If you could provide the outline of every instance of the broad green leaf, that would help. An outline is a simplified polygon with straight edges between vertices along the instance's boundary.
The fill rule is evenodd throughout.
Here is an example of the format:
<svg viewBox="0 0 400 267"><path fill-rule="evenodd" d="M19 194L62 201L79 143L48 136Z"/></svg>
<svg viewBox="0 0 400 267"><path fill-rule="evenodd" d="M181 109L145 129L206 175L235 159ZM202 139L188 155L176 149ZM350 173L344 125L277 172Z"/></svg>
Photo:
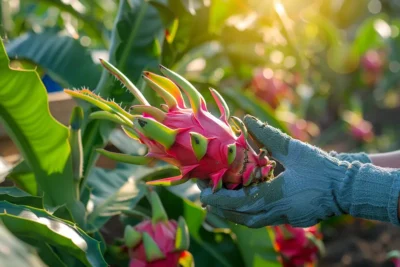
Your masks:
<svg viewBox="0 0 400 267"><path fill-rule="evenodd" d="M352 51L355 55L360 57L364 55L369 49L378 49L382 47L385 43L384 38L378 33L377 29L382 28L382 23L384 27L387 22L385 21L385 17L381 15L376 15L378 16L373 16L368 18L361 24L357 30L355 38L352 44Z"/></svg>
<svg viewBox="0 0 400 267"><path fill-rule="evenodd" d="M384 95L390 90L396 91L397 89L400 78L397 71L386 71L384 77L378 82L377 89L374 93L375 97L375 102L377 98L384 99ZM390 53L389 53L388 57L388 61L393 62L400 62L400 49L399 51L400 43L400 36L398 35L389 38L388 43ZM392 27L400 27L400 19L393 19L391 22Z"/></svg>
<svg viewBox="0 0 400 267"><path fill-rule="evenodd" d="M111 38L111 45L109 53L109 62L115 66L129 78L133 83L137 83L142 73L145 68L156 68L159 62L160 52L158 48L159 44L159 37L163 30L161 22L156 9L150 5L147 1L141 0L136 1L120 0L118 14L115 20ZM85 153L84 158L84 174L87 178L88 172L95 161L97 157L95 149L104 147L114 124L109 122L99 121L96 120L89 123L83 133L83 145ZM133 96L126 91L106 70L103 70L99 83L95 91L103 97L113 99L118 103L122 102L124 106L130 105L133 100ZM95 109L92 108L85 113L89 113Z"/></svg>
<svg viewBox="0 0 400 267"><path fill-rule="evenodd" d="M123 211L134 209L135 206L140 199L144 197L145 191L145 187L142 183L138 183L134 178L137 178L141 173L142 166L137 166L131 165L128 172L122 169L108 170L95 167L91 173L88 180L88 185L91 189L91 197L88 203L88 224L91 231L96 231L102 227L111 217L119 214Z"/></svg>
<svg viewBox="0 0 400 267"><path fill-rule="evenodd" d="M62 85L66 87L75 88L87 87L93 90L97 84L101 74L100 67L95 65L88 49L82 46L78 40L64 34L55 28L51 28L39 33L29 32L13 40L7 44L7 51L10 58L27 59L32 61L44 69L54 79ZM79 69L79 75L75 72Z"/></svg>
<svg viewBox="0 0 400 267"><path fill-rule="evenodd" d="M223 91L223 96L225 96L235 103L235 105L247 113L252 115L269 124L274 127L276 127L287 133L288 131L286 126L276 118L275 112L269 107L266 103L259 100L250 92L245 92L237 90L231 88Z"/></svg>
<svg viewBox="0 0 400 267"><path fill-rule="evenodd" d="M11 171L7 176L7 178L13 181L20 188L28 193L32 195L36 195L39 193L38 190L38 185L36 181L35 176L30 167L26 161L27 160L22 160L13 167Z"/></svg>
<svg viewBox="0 0 400 267"><path fill-rule="evenodd" d="M206 214L205 210L189 200L181 198L167 190L166 188L160 187L159 194L169 218L177 220L181 215L185 218L191 237L191 242L189 251L194 255L196 265L201 266L234 266L240 267L244 266L243 260L232 236L230 230L216 231L206 230L203 226L203 222L205 218Z"/></svg>
<svg viewBox="0 0 400 267"><path fill-rule="evenodd" d="M190 1L174 0L170 0L167 5L158 1L158 10L161 14L162 17L170 17L170 13L175 14L176 25L176 29L174 29L174 37L171 43L167 41L163 41L162 58L162 64L171 68L187 54L187 52L196 47L216 38L216 36L209 31L210 17L210 5L205 5L199 1L195 4ZM163 9L159 7L163 5Z"/></svg>
<svg viewBox="0 0 400 267"><path fill-rule="evenodd" d="M270 236L266 227L258 229L253 229L243 226L232 223L229 223L230 228L235 234L237 239L237 243L242 255L245 262L245 266L251 267L274 266L281 266L278 260L278 255L275 250Z"/></svg>
<svg viewBox="0 0 400 267"><path fill-rule="evenodd" d="M104 260L101 252L99 243L90 237L82 230L71 223L64 221L53 216L43 210L20 205L15 205L5 201L0 201L0 218L8 229L17 236L41 240L51 245L59 248L78 259L87 266L108 266Z"/></svg>
<svg viewBox="0 0 400 267"><path fill-rule="evenodd" d="M0 262L2 266L11 266L15 267L22 266L38 267L42 267L47 266L43 262L38 256L33 249L22 242L19 239L12 235L8 229L1 224L0 225L1 247L2 249L0 253ZM6 249L6 251L3 250Z"/></svg>
<svg viewBox="0 0 400 267"><path fill-rule="evenodd" d="M77 19L83 22L83 29L89 34L95 37L107 45L108 41L104 38L102 31L103 31L103 25L89 14L86 14L75 9L72 5L61 0L27 0L33 2L37 2L37 5L44 4L47 10L51 6L58 7L61 11L69 13Z"/></svg>
<svg viewBox="0 0 400 267"><path fill-rule="evenodd" d="M71 163L70 156L70 147L68 141L68 129L55 120L49 111L47 93L37 73L33 70L10 69L9 64L9 60L4 48L3 43L0 43L0 121L2 121L7 131L34 174L37 181L41 189L44 193L45 203L55 206L67 204L72 205L76 198L73 184Z"/></svg>
<svg viewBox="0 0 400 267"><path fill-rule="evenodd" d="M67 267L67 266L57 254L54 250L53 247L46 243L42 241L33 239L25 238L20 238L24 241L37 249L38 254L47 266Z"/></svg>
<svg viewBox="0 0 400 267"><path fill-rule="evenodd" d="M14 204L20 204L38 208L43 208L43 200L41 197L33 196L23 191L16 187L0 187L0 200L5 201L7 201Z"/></svg>

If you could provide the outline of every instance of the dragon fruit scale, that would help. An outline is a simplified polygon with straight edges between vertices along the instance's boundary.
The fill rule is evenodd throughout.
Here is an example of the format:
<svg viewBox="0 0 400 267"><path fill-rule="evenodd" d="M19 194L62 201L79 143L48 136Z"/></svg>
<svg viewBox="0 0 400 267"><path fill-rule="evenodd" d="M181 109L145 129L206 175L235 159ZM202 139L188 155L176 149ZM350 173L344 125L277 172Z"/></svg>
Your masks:
<svg viewBox="0 0 400 267"><path fill-rule="evenodd" d="M189 236L187 226L183 217L179 218L178 222L174 220L169 221L158 195L154 192L150 192L150 200L152 208L152 219L145 220L134 227L130 226L126 226L124 236L125 244L125 248L128 252L130 257L129 267L194 267L194 262L191 253L187 251L189 244Z"/></svg>
<svg viewBox="0 0 400 267"><path fill-rule="evenodd" d="M78 91L64 90L70 95L88 101L103 110L90 114L93 119L108 119L120 124L127 135L138 140L149 148L146 157L134 157L102 150L97 150L102 154L116 160L137 164L145 164L154 159L162 160L178 167L182 173L178 176L147 182L153 185L174 185L183 183L191 178L204 179L209 179L214 191L224 186L229 189L234 189L239 186L245 186L271 178L275 164L266 157L266 151L261 151L257 155L247 142L247 131L242 121L234 116L230 117L230 112L227 105L221 95L215 89L210 89L211 93L216 102L221 114L218 119L207 110L205 99L188 81L178 74L162 66L160 68L161 72L165 77L149 72L144 72L143 77L149 86L153 89L164 99L165 103L161 105L161 109L151 106L138 89L117 69L107 61L101 60L102 65L131 91L141 104L131 107L131 114L112 101L106 100L86 89ZM190 107L186 106L181 90L185 93L190 102ZM228 122L229 118L236 125L231 127Z"/></svg>
<svg viewBox="0 0 400 267"><path fill-rule="evenodd" d="M275 246L281 257L282 265L285 267L314 266L320 256L324 254L324 246L322 240L322 235L316 225L308 228L295 228L289 225L280 225L278 226L273 226L275 238Z"/></svg>

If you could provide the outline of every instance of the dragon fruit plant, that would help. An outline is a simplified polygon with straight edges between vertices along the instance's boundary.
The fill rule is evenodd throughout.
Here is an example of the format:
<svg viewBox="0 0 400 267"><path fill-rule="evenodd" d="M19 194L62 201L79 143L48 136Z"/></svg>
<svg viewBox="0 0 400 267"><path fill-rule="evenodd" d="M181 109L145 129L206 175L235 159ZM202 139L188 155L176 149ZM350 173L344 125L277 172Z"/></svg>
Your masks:
<svg viewBox="0 0 400 267"><path fill-rule="evenodd" d="M322 236L316 226L314 226L307 228L295 228L288 225L282 225L278 226L273 226L275 237L275 245L276 249L280 254L283 266L288 267L311 266L316 263L319 255L323 254L324 248L321 240Z"/></svg>
<svg viewBox="0 0 400 267"><path fill-rule="evenodd" d="M189 247L189 236L187 226L183 217L179 217L178 223L174 220L169 220L158 196L155 192L151 192L150 197L152 209L152 218L144 221L135 226L126 226L124 235L125 245L124 249L128 251L130 258L129 267L194 267L193 257L187 250Z"/></svg>
<svg viewBox="0 0 400 267"><path fill-rule="evenodd" d="M165 103L161 105L161 109L151 106L139 90L123 74L107 61L101 60L102 65L132 92L140 104L131 107L131 114L112 101L108 101L86 89L78 91L64 90L70 95L87 101L104 110L90 114L92 118L111 120L120 124L127 135L137 140L148 147L148 154L144 157L135 157L99 150L101 154L117 160L135 164L146 164L155 159L164 161L178 167L182 173L178 176L147 182L153 185L174 185L183 183L191 178L204 179L209 179L214 191L224 186L229 189L234 189L240 186L247 186L252 183L261 182L269 179L273 174L275 163L267 158L266 151L263 150L257 155L247 142L247 131L242 121L235 117L230 117L230 112L224 100L216 90L210 89L220 111L221 115L218 119L208 111L205 100L201 94L186 80L178 74L162 66L160 68L165 77L149 72L143 72L143 79L164 99ZM190 108L186 105L180 89L185 93L190 102ZM228 123L229 118L236 126L231 127Z"/></svg>

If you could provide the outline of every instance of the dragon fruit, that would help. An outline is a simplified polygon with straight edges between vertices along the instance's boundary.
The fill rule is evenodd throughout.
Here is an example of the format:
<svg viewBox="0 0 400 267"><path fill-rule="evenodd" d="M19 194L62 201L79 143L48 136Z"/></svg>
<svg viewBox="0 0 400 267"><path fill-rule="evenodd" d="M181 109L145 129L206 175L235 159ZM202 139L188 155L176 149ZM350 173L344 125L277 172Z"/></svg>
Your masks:
<svg viewBox="0 0 400 267"><path fill-rule="evenodd" d="M275 247L281 256L283 267L291 267L304 266L308 264L312 264L316 262L319 255L323 253L324 247L323 249L322 237L318 230L315 226L307 228L295 228L288 225L282 225L278 226L274 226L273 228L275 235Z"/></svg>
<svg viewBox="0 0 400 267"><path fill-rule="evenodd" d="M169 221L158 195L154 192L150 192L150 197L152 208L152 219L144 221L133 227L128 225L125 229L124 237L125 241L125 245L130 255L130 267L194 267L193 257L190 252L186 251L189 246L189 239L188 230L184 219L181 216L178 221L170 220Z"/></svg>
<svg viewBox="0 0 400 267"><path fill-rule="evenodd" d="M271 69L257 69L255 72L251 82L251 86L250 87L257 97L262 100L268 103L272 109L277 109L280 104L281 104L282 100L286 100L290 102L294 102L294 96L291 87L286 83L282 80L276 77Z"/></svg>
<svg viewBox="0 0 400 267"><path fill-rule="evenodd" d="M92 114L92 118L111 120L120 124L127 135L139 141L148 147L148 154L144 157L135 157L99 150L99 152L113 159L136 164L146 164L153 159L162 160L180 168L181 175L148 182L153 185L174 185L183 183L192 178L210 180L214 192L224 186L229 189L234 189L240 186L245 186L271 178L275 162L270 161L263 150L257 155L247 142L247 131L242 121L234 116L230 117L230 112L224 100L216 90L210 89L220 111L221 115L219 119L208 111L205 100L201 94L186 80L178 74L162 66L160 68L165 77L149 72L143 72L143 79L164 99L165 103L161 105L162 110L152 106L148 102L138 89L119 71L107 61L101 60L102 65L131 91L141 104L133 106L130 111L134 114L129 113L112 101L106 101L99 96L86 89L78 91L65 90L68 94L88 101L103 110ZM190 109L186 104L180 90L183 90L190 102ZM236 126L231 127L228 123L229 118Z"/></svg>
<svg viewBox="0 0 400 267"><path fill-rule="evenodd" d="M387 258L384 265L382 266L389 266L396 267L400 267L400 251L396 250L393 250L387 254Z"/></svg>

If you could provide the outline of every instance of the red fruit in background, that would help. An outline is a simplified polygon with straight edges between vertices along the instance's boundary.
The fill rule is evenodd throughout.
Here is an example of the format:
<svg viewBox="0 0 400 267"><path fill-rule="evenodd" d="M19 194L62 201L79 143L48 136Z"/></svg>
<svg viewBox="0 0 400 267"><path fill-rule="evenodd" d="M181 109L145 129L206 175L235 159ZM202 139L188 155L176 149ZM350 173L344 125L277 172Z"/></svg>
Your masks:
<svg viewBox="0 0 400 267"><path fill-rule="evenodd" d="M370 86L374 85L382 76L385 62L385 58L384 60L385 55L381 52L374 50L368 50L361 59L362 77L362 81L363 79L364 83Z"/></svg>
<svg viewBox="0 0 400 267"><path fill-rule="evenodd" d="M351 125L351 130L350 130L353 137L358 140L368 142L372 140L374 138L373 127L371 123L367 121L363 120L353 125Z"/></svg>
<svg viewBox="0 0 400 267"><path fill-rule="evenodd" d="M361 65L364 70L370 73L378 73L381 71L384 64L383 55L377 51L375 50L370 50L365 53L361 60Z"/></svg>
<svg viewBox="0 0 400 267"><path fill-rule="evenodd" d="M293 122L289 123L288 122L288 127L292 137L293 137L299 140L306 142L310 141L312 137L319 135L320 131L318 126L315 123L301 119L298 119Z"/></svg>
<svg viewBox="0 0 400 267"><path fill-rule="evenodd" d="M392 263L390 264L391 266L396 267L400 267L400 251L396 250L393 250L387 254L387 262L388 262ZM390 265L385 265L385 266L389 266Z"/></svg>
<svg viewBox="0 0 400 267"><path fill-rule="evenodd" d="M307 228L295 228L288 225L281 225L279 226L275 226L273 227L275 234L275 244L277 249L281 256L283 266L287 267L291 267L304 266L305 264L309 264L316 263L318 258L319 254L323 253L323 245L321 241L322 237L316 226L311 227Z"/></svg>
<svg viewBox="0 0 400 267"><path fill-rule="evenodd" d="M309 141L320 134L320 130L317 124L313 123L313 122L298 118L298 116L292 112L288 111L276 111L276 114L279 120L285 123L288 129L290 134L292 137L305 142Z"/></svg>
<svg viewBox="0 0 400 267"><path fill-rule="evenodd" d="M271 69L256 69L255 73L251 82L251 88L255 94L257 96L269 104L273 109L277 108L283 99L292 100L293 96L291 89L284 81L275 77Z"/></svg>
<svg viewBox="0 0 400 267"><path fill-rule="evenodd" d="M369 142L374 138L373 125L368 121L364 120L360 114L350 111L345 111L343 114L343 119L348 123L349 127L350 134L354 137L353 138L360 141Z"/></svg>

